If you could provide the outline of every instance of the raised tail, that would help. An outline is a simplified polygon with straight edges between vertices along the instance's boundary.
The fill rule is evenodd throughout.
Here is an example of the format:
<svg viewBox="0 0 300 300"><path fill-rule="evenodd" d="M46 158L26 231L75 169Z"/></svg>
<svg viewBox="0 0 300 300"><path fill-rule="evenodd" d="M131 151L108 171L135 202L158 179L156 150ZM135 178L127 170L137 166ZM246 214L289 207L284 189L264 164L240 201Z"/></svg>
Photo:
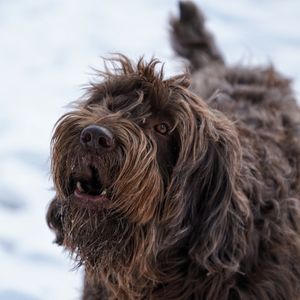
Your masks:
<svg viewBox="0 0 300 300"><path fill-rule="evenodd" d="M180 1L179 4L180 13L179 18L175 17L170 20L171 28L171 40L173 48L177 54L189 60L191 71L195 71L213 63L217 63L224 64L224 60L221 53L215 43L213 35L205 29L205 19L203 14L192 1Z"/></svg>

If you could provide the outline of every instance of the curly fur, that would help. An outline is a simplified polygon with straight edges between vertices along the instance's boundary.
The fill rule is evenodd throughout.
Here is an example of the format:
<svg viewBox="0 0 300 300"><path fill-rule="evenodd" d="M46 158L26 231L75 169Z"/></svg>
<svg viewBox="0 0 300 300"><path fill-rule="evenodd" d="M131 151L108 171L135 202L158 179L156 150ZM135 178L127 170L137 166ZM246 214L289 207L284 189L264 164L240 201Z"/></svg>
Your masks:
<svg viewBox="0 0 300 300"><path fill-rule="evenodd" d="M110 61L113 67L99 73L103 81L92 84L84 99L75 104L73 110L62 117L57 123L52 142L52 172L57 195L48 208L47 223L56 234L56 242L68 249L75 259L85 270L85 282L83 299L169 299L252 300L256 299L295 300L300 299L300 112L290 87L290 82L275 71L272 67L251 69L238 66L230 67L226 65L209 32L205 29L203 16L190 1L180 3L181 17L172 19L172 42L177 53L189 60L191 74L164 79L163 70L157 70L158 61L154 59L147 63L141 58L136 65L122 54ZM100 154L83 148L79 141L82 130L90 124L98 124L110 129L116 139L117 147L109 152ZM81 206L73 195L75 182L79 178L98 180L109 190L109 204ZM161 135L154 130L155 125L166 121L170 126L167 135Z"/></svg>

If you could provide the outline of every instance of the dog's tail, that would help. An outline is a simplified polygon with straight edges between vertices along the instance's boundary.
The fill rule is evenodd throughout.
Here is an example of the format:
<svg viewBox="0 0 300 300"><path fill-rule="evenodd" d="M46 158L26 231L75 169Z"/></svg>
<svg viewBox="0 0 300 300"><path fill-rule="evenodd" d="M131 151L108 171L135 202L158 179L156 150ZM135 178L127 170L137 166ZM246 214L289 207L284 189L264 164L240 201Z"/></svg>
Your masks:
<svg viewBox="0 0 300 300"><path fill-rule="evenodd" d="M202 68L212 63L216 63L225 64L222 55L216 45L212 34L208 32L205 26L205 19L203 14L192 1L182 1L179 2L180 13L179 18L175 17L171 18L170 22L171 26L171 40L173 48L177 54L189 60L191 72Z"/></svg>

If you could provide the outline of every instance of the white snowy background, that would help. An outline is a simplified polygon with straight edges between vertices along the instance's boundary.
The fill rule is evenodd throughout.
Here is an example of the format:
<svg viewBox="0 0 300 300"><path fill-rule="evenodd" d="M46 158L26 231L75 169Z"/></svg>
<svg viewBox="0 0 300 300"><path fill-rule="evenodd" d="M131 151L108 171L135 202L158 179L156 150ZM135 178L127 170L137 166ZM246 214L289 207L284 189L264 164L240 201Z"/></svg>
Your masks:
<svg viewBox="0 0 300 300"><path fill-rule="evenodd" d="M154 55L166 63L166 71L168 75L182 71L182 64L173 54L168 41L168 18L177 12L177 0L106 0L0 0L0 267L0 300L79 299L81 287L81 271L72 271L72 264L65 253L58 247L52 243L53 236L45 224L45 214L48 203L54 194L49 176L49 145L53 126L58 117L67 110L66 104L82 95L82 85L88 82L92 75L91 67L101 68L101 56L107 56L112 52L121 52L135 59L142 55L149 58ZM214 32L218 42L225 54L228 62L249 65L273 62L281 72L294 79L295 92L300 95L300 0L198 0L206 14L208 25Z"/></svg>

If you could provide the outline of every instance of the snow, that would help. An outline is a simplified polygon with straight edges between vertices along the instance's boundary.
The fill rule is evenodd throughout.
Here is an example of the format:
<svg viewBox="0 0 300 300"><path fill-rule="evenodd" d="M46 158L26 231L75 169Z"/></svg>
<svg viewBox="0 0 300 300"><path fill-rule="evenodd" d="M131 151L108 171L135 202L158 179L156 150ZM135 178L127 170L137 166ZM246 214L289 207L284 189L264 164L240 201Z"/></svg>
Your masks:
<svg viewBox="0 0 300 300"><path fill-rule="evenodd" d="M155 56L166 63L167 75L175 74L183 70L183 63L174 56L169 44L168 35L168 18L177 12L177 1L173 0L166 1L152 0L105 1L95 0L1 0L0 5L0 76L1 80L0 95L0 273L0 300L71 299L79 299L82 283L81 272L72 270L73 266L66 253L60 248L52 244L53 235L47 227L45 221L45 213L49 202L54 195L49 172L49 146L53 127L56 121L67 109L66 104L82 96L82 86L88 82L93 72L90 67L101 68L102 64L101 57L113 52L121 52L135 59L143 55L147 58ZM225 1L209 0L198 0L206 14L209 28L214 31L218 42L225 54L228 62L249 65L273 62L281 72L294 79L294 86L298 96L300 92L300 41L299 20L300 2L296 0L278 1L256 0L229 0Z"/></svg>

